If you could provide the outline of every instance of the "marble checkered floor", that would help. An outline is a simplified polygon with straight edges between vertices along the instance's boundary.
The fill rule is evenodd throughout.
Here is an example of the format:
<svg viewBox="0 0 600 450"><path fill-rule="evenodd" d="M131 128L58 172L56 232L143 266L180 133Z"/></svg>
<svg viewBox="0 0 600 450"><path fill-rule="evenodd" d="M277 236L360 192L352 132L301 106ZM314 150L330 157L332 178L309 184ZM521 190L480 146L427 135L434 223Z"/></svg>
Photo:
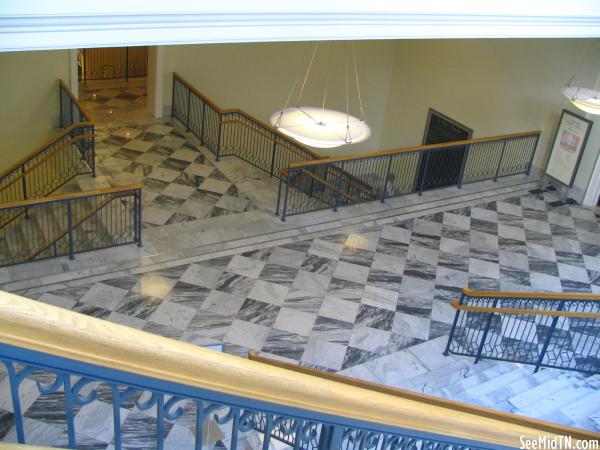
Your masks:
<svg viewBox="0 0 600 450"><path fill-rule="evenodd" d="M368 367L371 373L385 372L386 382L395 386L395 380L426 375L436 370L428 365L426 352L446 339L454 313L449 303L465 287L498 290L600 292L600 231L594 211L560 201L552 190L534 190L525 195L391 223L384 226L370 226L351 232L334 233L317 239L293 240L288 244L140 273L97 277L92 281L82 280L19 294L78 312L199 345L223 342L225 352L245 356L250 349L308 366L360 376L363 367ZM32 386L24 413L31 427L45 427L64 440L64 418L55 412L57 401L40 396ZM134 432L151 431L155 425L148 417L135 413L125 418L124 425ZM0 406L0 435L13 433L6 384ZM404 355L392 370L382 370L399 354ZM110 443L92 436L100 449Z"/></svg>

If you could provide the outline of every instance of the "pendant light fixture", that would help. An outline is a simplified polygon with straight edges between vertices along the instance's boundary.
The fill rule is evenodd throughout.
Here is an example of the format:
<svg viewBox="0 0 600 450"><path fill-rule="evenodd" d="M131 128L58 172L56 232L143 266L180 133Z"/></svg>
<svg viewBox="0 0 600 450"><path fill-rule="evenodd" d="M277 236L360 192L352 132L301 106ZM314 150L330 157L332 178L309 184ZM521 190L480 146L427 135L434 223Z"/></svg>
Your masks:
<svg viewBox="0 0 600 450"><path fill-rule="evenodd" d="M354 71L357 97L360 108L360 118L350 115L349 108L350 101L348 73L349 67L349 56L347 46L344 42L346 111L342 112L326 108L326 103L333 58L333 43L330 43L329 62L329 67L323 91L323 98L321 106L301 106L302 97L318 48L318 42L308 49L303 61L301 69L298 73L283 108L273 113L270 118L270 122L277 130L301 143L311 147L324 148L331 148L363 142L370 137L371 131L366 122L366 116L364 112L360 90L355 50L352 44L352 64ZM293 106L289 106L291 98L296 90L300 76L304 72L303 80Z"/></svg>
<svg viewBox="0 0 600 450"><path fill-rule="evenodd" d="M587 53L576 71L571 77L567 85L560 90L571 102L574 106L590 114L600 115L600 92L596 90L582 87L578 87L572 86L572 83L583 64L587 58ZM588 53L589 54L595 45L592 44Z"/></svg>

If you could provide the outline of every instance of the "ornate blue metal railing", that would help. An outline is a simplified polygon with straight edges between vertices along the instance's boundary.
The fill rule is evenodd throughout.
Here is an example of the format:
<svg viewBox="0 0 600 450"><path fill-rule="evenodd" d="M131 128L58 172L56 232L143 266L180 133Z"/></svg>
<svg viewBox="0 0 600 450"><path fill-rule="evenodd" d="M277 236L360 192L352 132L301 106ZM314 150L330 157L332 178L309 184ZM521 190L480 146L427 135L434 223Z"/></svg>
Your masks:
<svg viewBox="0 0 600 450"><path fill-rule="evenodd" d="M475 364L482 358L535 365L536 372L541 366L596 374L600 372L600 295L567 293L482 292L465 289L460 300L455 300L452 304L457 310L445 353L475 357Z"/></svg>
<svg viewBox="0 0 600 450"><path fill-rule="evenodd" d="M366 389L266 365L165 338L6 293L0 293L0 359L5 365L10 385L15 435L19 443L27 443L30 436L24 421L32 397L52 398L52 413L63 417L66 439L60 445L76 448L87 431L77 426L86 423L77 416L84 406L93 402L102 402L104 407L95 409L95 424L113 424L99 427L113 433L104 437L118 449L130 447L191 448L199 449L216 443L209 435L216 426L222 447L233 450L252 441L251 448L269 449L271 440L279 440L297 449L309 450L318 449L378 450L399 449L439 449L456 450L518 446L519 436L555 435L558 431L572 433L576 430L528 419L503 421L501 414L481 409L481 416L470 410L413 399L409 400ZM136 425L128 426L125 416L133 412L145 412L155 431L143 430L136 436ZM193 438L186 444L177 433L175 425L193 430ZM103 410L111 417L100 417ZM38 443L44 439L36 435Z"/></svg>
<svg viewBox="0 0 600 450"><path fill-rule="evenodd" d="M454 186L460 187L464 184L519 174L529 174L540 133L540 131L522 133L423 146L295 163L282 170L277 203L277 214L281 213L282 221L288 216L331 208L335 211L342 206L347 206L378 199L383 202L389 198L441 187Z"/></svg>
<svg viewBox="0 0 600 450"><path fill-rule="evenodd" d="M68 256L73 259L73 254L137 242L141 247L141 185L137 184L95 191L91 191L4 204L0 204L0 222L5 224L0 230L0 267L25 262L60 256Z"/></svg>

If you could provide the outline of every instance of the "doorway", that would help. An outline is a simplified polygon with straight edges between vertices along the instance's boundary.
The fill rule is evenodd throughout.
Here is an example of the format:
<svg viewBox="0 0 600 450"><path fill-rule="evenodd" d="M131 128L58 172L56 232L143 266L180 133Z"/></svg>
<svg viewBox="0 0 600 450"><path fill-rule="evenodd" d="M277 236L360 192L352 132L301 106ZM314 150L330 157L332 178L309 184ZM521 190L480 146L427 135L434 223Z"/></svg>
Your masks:
<svg viewBox="0 0 600 450"><path fill-rule="evenodd" d="M78 55L78 68L79 81L119 79L125 79L141 77L146 77L148 72L148 47L144 46L138 47L121 47L80 49Z"/></svg>
<svg viewBox="0 0 600 450"><path fill-rule="evenodd" d="M425 190L458 184L461 170L467 149L462 146L449 149L442 149L431 152L427 155L422 155L417 180L417 190ZM471 138L473 133L472 129L431 108L429 108L422 145L434 144L466 140Z"/></svg>

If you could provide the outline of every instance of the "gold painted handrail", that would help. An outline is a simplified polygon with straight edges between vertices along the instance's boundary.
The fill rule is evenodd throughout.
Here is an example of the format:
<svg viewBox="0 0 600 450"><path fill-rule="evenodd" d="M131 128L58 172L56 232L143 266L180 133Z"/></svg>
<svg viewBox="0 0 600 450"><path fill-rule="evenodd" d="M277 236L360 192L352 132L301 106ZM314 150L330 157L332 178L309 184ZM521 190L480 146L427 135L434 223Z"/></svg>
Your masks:
<svg viewBox="0 0 600 450"><path fill-rule="evenodd" d="M525 426L532 426L551 433L562 435L569 435L577 439L588 439L597 438L598 434L593 432L545 421L504 412L484 407L469 404L434 396L388 386L326 371L297 365L266 357L252 351L247 355L250 360L302 373L313 376L346 384L406 399L419 401L428 404L452 409L458 411L476 414L485 417Z"/></svg>
<svg viewBox="0 0 600 450"><path fill-rule="evenodd" d="M541 316L562 317L585 318L600 319L600 313L590 313L570 311L544 310L513 308L483 307L460 304L460 300L456 299L451 302L451 306L458 310L463 311L486 313L493 313L517 315L534 315Z"/></svg>
<svg viewBox="0 0 600 450"><path fill-rule="evenodd" d="M490 297L513 298L530 298L537 299L541 298L548 299L563 299L600 301L600 294L570 293L535 292L498 291L484 291L472 290L468 288L463 289L464 294L470 297Z"/></svg>
<svg viewBox="0 0 600 450"><path fill-rule="evenodd" d="M536 439L540 436L551 438L558 435L537 424L522 425L473 413L371 390L278 367L267 367L263 364L152 334L0 291L0 342L27 349L113 369L208 390L341 417L445 436L519 448L521 438Z"/></svg>
<svg viewBox="0 0 600 450"><path fill-rule="evenodd" d="M83 198L87 197L113 193L126 192L142 189L144 184L138 183L133 183L133 184L110 187L111 188L103 188L78 192L66 194L62 194L38 198L32 198L20 201L7 203L0 203L0 210L13 208L26 207L40 204L51 203L71 199Z"/></svg>
<svg viewBox="0 0 600 450"><path fill-rule="evenodd" d="M297 167L312 166L322 164L356 160L357 159L370 158L404 153L419 152L441 148L458 147L471 144L496 141L505 139L537 136L541 134L541 131L537 130L536 131L524 132L486 137L445 143L434 144L406 147L394 149L342 156L303 162L295 163L290 164L290 167Z"/></svg>

